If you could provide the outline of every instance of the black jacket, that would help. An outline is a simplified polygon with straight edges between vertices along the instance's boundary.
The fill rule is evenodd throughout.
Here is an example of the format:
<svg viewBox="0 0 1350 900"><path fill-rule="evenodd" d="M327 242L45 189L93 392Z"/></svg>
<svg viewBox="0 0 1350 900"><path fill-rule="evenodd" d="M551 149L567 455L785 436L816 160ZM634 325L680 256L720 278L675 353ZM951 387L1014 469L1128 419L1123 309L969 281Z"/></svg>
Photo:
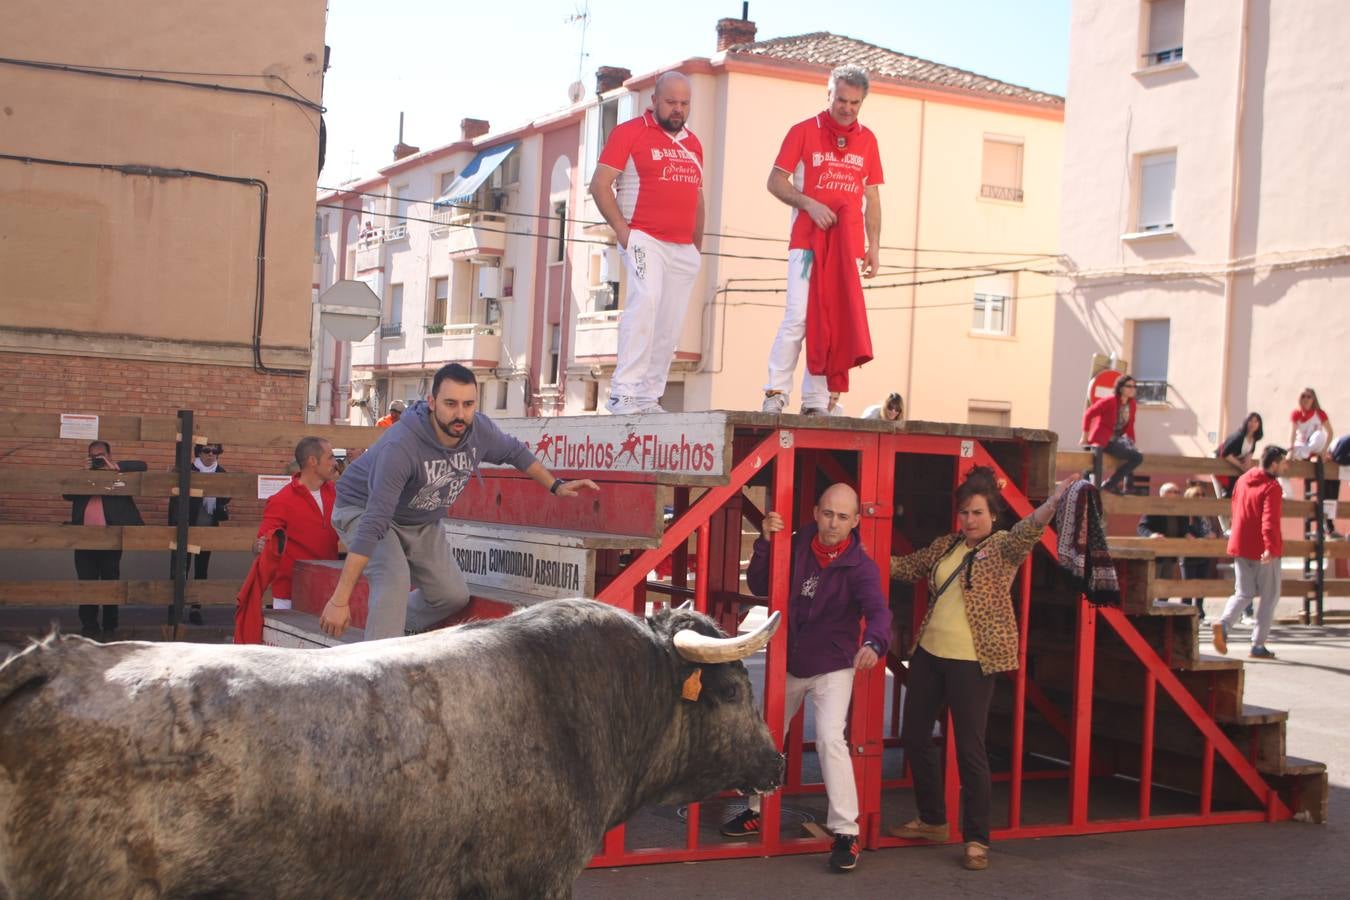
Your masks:
<svg viewBox="0 0 1350 900"><path fill-rule="evenodd" d="M144 523L133 497L125 495L106 495L102 502L105 519L108 525L143 525ZM72 502L71 525L83 525L85 512L92 495L66 494L63 498ZM139 460L117 461L119 472L147 472L147 463Z"/></svg>
<svg viewBox="0 0 1350 900"><path fill-rule="evenodd" d="M227 497L217 497L215 507L210 522L210 526L218 526L221 522L229 520L228 504L231 498ZM196 525L203 503L204 497L189 497L189 525ZM173 497L169 503L168 512L168 524L177 525L177 513L178 505ZM217 473L223 473L227 471L221 466L217 466Z"/></svg>

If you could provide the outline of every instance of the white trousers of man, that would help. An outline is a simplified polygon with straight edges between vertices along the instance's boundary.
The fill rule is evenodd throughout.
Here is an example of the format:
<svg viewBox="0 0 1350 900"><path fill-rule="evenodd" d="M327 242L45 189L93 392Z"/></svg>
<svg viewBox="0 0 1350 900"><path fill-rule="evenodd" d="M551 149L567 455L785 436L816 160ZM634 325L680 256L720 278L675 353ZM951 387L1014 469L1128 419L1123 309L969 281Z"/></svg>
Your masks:
<svg viewBox="0 0 1350 900"><path fill-rule="evenodd" d="M1280 592L1281 561L1277 558L1264 563L1257 560L1235 556L1235 592L1229 599L1218 622L1226 631L1237 621L1241 613L1255 598L1259 597L1256 615L1256 624L1252 632L1251 643L1253 648L1264 647L1271 629Z"/></svg>
<svg viewBox="0 0 1350 900"><path fill-rule="evenodd" d="M771 347L768 360L768 378L764 391L777 391L787 395L791 394L793 376L805 338L807 307L812 259L811 251L802 249L789 249L788 254L788 273L784 316ZM802 408L828 409L829 393L827 379L825 375L812 375L808 370L803 373L801 388Z"/></svg>
<svg viewBox="0 0 1350 900"><path fill-rule="evenodd" d="M655 405L664 394L670 367L683 327L692 288L700 267L701 254L694 245L660 241L634 228L622 255L628 275L625 307L619 319L617 357L610 390L611 397L630 397L645 406Z"/></svg>
<svg viewBox="0 0 1350 900"><path fill-rule="evenodd" d="M844 735L850 705L855 673L852 667L807 678L799 678L787 673L785 696L785 722L790 722L807 696L811 697L816 737L815 743L826 790L828 807L826 827L833 834L858 835L858 800L852 761ZM749 798L749 807L757 812L760 808L760 796L756 794Z"/></svg>

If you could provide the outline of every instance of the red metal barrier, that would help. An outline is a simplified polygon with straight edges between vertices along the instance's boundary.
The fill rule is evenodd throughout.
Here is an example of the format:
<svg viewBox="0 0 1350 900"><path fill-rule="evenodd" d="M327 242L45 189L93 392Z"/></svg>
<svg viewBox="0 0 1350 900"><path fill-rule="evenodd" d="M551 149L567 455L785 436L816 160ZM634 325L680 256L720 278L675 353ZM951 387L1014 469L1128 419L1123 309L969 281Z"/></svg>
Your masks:
<svg viewBox="0 0 1350 900"><path fill-rule="evenodd" d="M994 780L1008 784L1008 822L993 837L1009 839L1288 819L1290 809L1170 669L1170 645L1161 658L1122 612L1077 600L1072 707L1063 713L1027 672L1031 617L1037 614L1033 598L1033 553L1014 582L1020 636L1019 669L1009 675L1013 696L1010 763ZM912 454L953 457L956 481L975 465L991 465L1003 481L1003 498L1019 518L1034 508L1023 489L1028 482L1028 454L1023 451L1011 476L979 441L966 436L815 430L774 430L754 442L744 441L726 484L707 488L698 497L676 496L677 512L657 548L639 552L600 590L598 599L641 614L646 607L648 573L672 555L680 571L689 536L696 535L698 563L692 593L697 609L717 613L724 626L739 621L738 602L733 574L741 546L732 518L758 523L763 514L746 501L742 489L771 472L768 504L790 522L802 521L815 499L817 469L829 480L847 480L857 488L860 501L860 536L871 558L885 566L891 552L896 467ZM1089 812L1094 776L1115 773L1108 757L1094 757L1092 712L1098 621L1105 621L1144 670L1137 817L1094 819ZM683 846L628 849L623 825L611 830L592 865L603 866L791 854L827 850L828 842L817 837L794 839L781 835L780 816L784 797L821 792L823 786L802 783L801 757L813 747L801 739L799 717L784 747L788 755L785 787L762 801L762 834L755 840L709 843L699 837L710 825L696 803L688 807ZM881 666L857 677L848 730L859 793L863 845L872 849L917 843L886 836L881 814L884 793L911 785L907 765L900 779L883 779L884 754L899 739L885 734L886 673ZM1154 816L1151 797L1159 686L1204 738L1199 813ZM785 738L784 706L786 628L768 646L763 689L764 719L780 746ZM1034 710L1065 738L1069 759L1061 768L1026 771L1027 711ZM1068 804L1061 823L1024 825L1026 784L1063 780ZM1259 810L1213 810L1214 758L1217 753L1251 792ZM769 610L787 613L790 530L772 538ZM957 841L959 786L949 717L943 729L947 775L946 794ZM689 592L678 572L670 585L653 583L650 588L671 596ZM913 628L916 632L926 602L926 588L916 585ZM1048 528L1040 544L1054 558L1056 537ZM855 478L841 455L856 459ZM895 671L897 698L905 671ZM891 714L898 718L898 699Z"/></svg>

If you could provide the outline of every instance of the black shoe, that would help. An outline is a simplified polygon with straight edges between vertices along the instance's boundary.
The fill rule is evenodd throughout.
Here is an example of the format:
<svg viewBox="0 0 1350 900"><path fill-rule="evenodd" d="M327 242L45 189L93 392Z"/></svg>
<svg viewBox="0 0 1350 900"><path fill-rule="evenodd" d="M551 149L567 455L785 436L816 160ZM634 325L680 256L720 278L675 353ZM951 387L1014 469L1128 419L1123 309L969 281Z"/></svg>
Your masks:
<svg viewBox="0 0 1350 900"><path fill-rule="evenodd" d="M188 623L195 625L204 625L204 620L203 613L200 604L194 604L189 608L188 619Z"/></svg>
<svg viewBox="0 0 1350 900"><path fill-rule="evenodd" d="M760 833L761 827L759 813L748 808L741 813L723 824L719 829L720 834L727 837L743 837L752 836Z"/></svg>
<svg viewBox="0 0 1350 900"><path fill-rule="evenodd" d="M851 871L856 867L860 853L859 839L857 835L837 834L834 839L829 859L829 866L833 871L844 872Z"/></svg>

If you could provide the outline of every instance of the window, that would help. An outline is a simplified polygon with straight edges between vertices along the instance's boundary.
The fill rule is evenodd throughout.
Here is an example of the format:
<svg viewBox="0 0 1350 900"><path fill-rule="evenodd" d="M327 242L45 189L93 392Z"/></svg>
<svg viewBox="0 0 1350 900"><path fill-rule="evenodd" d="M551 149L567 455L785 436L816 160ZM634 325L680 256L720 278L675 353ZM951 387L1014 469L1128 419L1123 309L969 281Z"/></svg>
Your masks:
<svg viewBox="0 0 1350 900"><path fill-rule="evenodd" d="M1180 61L1182 57L1184 6L1184 0L1150 0L1145 4L1146 28L1146 39L1143 63L1145 67Z"/></svg>
<svg viewBox="0 0 1350 900"><path fill-rule="evenodd" d="M1009 427L1011 418L1011 404L1003 401L979 400L971 399L968 404L968 423L974 425Z"/></svg>
<svg viewBox="0 0 1350 900"><path fill-rule="evenodd" d="M1142 155L1139 162L1139 185L1137 232L1170 231L1173 227L1173 198L1175 183L1176 159L1175 150Z"/></svg>
<svg viewBox="0 0 1350 900"><path fill-rule="evenodd" d="M404 185L395 188L394 213L396 223L405 223L408 215L411 194L409 186Z"/></svg>
<svg viewBox="0 0 1350 900"><path fill-rule="evenodd" d="M514 296L514 267L503 267L501 271L501 299L508 299Z"/></svg>
<svg viewBox="0 0 1350 900"><path fill-rule="evenodd" d="M589 380L584 383L585 392L583 402L583 411L590 412L594 412L598 410L599 394L599 383L593 380Z"/></svg>
<svg viewBox="0 0 1350 900"><path fill-rule="evenodd" d="M438 197L446 194L455 180L456 176L456 172L452 170L439 175Z"/></svg>
<svg viewBox="0 0 1350 900"><path fill-rule="evenodd" d="M602 103L600 107L598 141L598 147L603 148L618 123L619 99L617 97Z"/></svg>
<svg viewBox="0 0 1350 900"><path fill-rule="evenodd" d="M502 188L514 185L519 183L520 157L518 152L512 150L493 174L492 182L495 187Z"/></svg>
<svg viewBox="0 0 1350 900"><path fill-rule="evenodd" d="M509 382L506 380L500 380L496 386L496 400L495 409L502 412L508 408L509 390Z"/></svg>
<svg viewBox="0 0 1350 900"><path fill-rule="evenodd" d="M449 292L449 278L442 277L433 279L432 284L433 289L431 313L428 324L443 326L447 323Z"/></svg>
<svg viewBox="0 0 1350 900"><path fill-rule="evenodd" d="M403 312L404 286L401 284L392 284L390 287L390 307L388 320L390 324L401 326Z"/></svg>
<svg viewBox="0 0 1350 900"><path fill-rule="evenodd" d="M975 334L1008 336L1013 333L1013 303L1014 287L1013 276L1008 274L980 278L976 283L974 298L971 331Z"/></svg>
<svg viewBox="0 0 1350 900"><path fill-rule="evenodd" d="M567 204L564 200L554 204L554 237L556 241L556 247L553 262L561 262L565 259L567 231Z"/></svg>
<svg viewBox="0 0 1350 900"><path fill-rule="evenodd" d="M1023 142L1017 138L985 135L983 146L981 197L1016 202L1023 202L1022 180L1023 156Z"/></svg>
<svg viewBox="0 0 1350 900"><path fill-rule="evenodd" d="M1132 322L1131 370L1137 382L1137 401L1141 403L1166 403L1170 336L1170 320L1166 319L1136 320Z"/></svg>
<svg viewBox="0 0 1350 900"><path fill-rule="evenodd" d="M548 370L547 384L556 385L559 379L560 365L560 355L561 325L551 325L551 330Z"/></svg>

